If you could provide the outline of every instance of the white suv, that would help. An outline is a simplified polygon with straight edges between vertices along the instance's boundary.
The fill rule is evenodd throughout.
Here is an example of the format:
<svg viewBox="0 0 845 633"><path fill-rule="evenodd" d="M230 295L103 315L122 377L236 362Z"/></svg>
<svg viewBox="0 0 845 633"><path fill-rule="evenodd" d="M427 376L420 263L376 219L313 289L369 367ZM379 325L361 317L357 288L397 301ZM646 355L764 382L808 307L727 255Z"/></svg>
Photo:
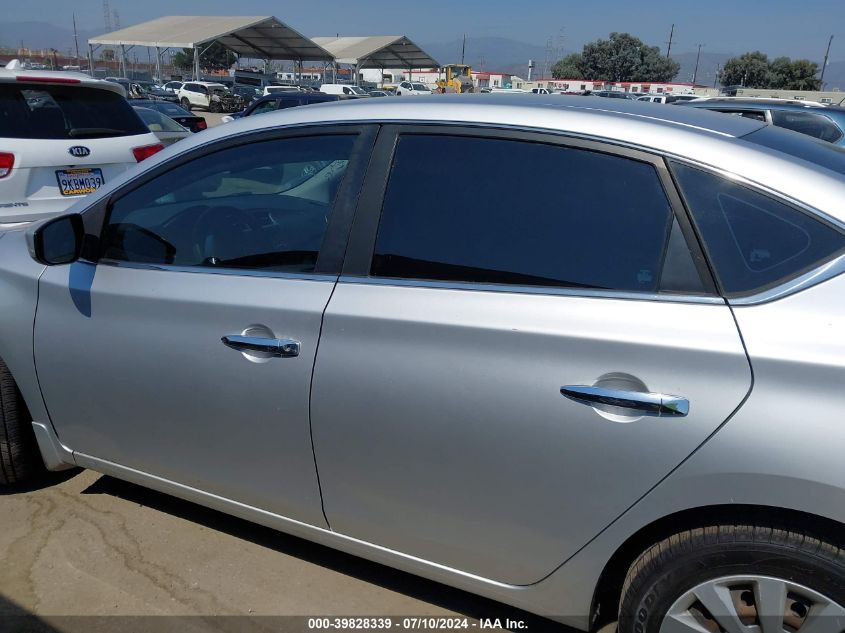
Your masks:
<svg viewBox="0 0 845 633"><path fill-rule="evenodd" d="M223 111L222 100L230 93L224 84L218 83L197 81L195 82L185 82L176 92L178 98L182 107L189 111L194 108L201 108L210 111Z"/></svg>
<svg viewBox="0 0 845 633"><path fill-rule="evenodd" d="M431 89L424 84L416 82L402 81L396 89L396 96L409 95L428 95L432 94Z"/></svg>
<svg viewBox="0 0 845 633"><path fill-rule="evenodd" d="M133 165L164 148L124 98L124 90L120 85L75 73L23 69L17 60L0 69L0 229L62 212L80 197L92 192Z"/></svg>

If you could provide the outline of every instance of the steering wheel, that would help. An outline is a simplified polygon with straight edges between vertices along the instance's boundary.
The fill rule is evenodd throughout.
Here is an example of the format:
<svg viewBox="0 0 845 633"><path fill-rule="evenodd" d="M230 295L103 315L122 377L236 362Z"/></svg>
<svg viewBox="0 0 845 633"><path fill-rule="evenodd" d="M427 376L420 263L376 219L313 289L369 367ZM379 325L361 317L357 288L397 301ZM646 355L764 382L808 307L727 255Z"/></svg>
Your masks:
<svg viewBox="0 0 845 633"><path fill-rule="evenodd" d="M190 212L199 210L191 231L194 250L203 263L212 265L222 262L268 251L267 237L261 226L248 211L231 206L200 206L185 210Z"/></svg>

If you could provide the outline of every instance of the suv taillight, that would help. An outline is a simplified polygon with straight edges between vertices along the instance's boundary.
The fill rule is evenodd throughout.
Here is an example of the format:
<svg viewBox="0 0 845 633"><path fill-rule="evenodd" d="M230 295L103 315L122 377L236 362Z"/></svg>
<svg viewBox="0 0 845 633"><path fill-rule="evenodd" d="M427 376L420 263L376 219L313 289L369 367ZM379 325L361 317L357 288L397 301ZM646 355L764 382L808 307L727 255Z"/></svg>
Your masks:
<svg viewBox="0 0 845 633"><path fill-rule="evenodd" d="M160 151L164 149L164 145L160 144L137 147L132 149L133 154L137 162L140 162Z"/></svg>
<svg viewBox="0 0 845 633"><path fill-rule="evenodd" d="M203 119L197 122L197 127L199 130L203 130L207 129L207 125L206 121Z"/></svg>
<svg viewBox="0 0 845 633"><path fill-rule="evenodd" d="M4 178L11 172L14 165L15 158L14 154L6 152L0 152L0 178Z"/></svg>

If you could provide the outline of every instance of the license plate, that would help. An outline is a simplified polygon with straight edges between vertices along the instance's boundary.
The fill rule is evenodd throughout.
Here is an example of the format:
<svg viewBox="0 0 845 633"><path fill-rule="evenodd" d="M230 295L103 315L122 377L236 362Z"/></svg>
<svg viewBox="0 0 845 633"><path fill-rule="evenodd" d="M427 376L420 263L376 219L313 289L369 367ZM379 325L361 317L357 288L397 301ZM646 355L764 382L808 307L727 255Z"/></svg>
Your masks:
<svg viewBox="0 0 845 633"><path fill-rule="evenodd" d="M61 195L65 196L89 194L95 191L104 184L104 180L101 169L97 168L78 168L80 169L57 170L56 175L58 182Z"/></svg>

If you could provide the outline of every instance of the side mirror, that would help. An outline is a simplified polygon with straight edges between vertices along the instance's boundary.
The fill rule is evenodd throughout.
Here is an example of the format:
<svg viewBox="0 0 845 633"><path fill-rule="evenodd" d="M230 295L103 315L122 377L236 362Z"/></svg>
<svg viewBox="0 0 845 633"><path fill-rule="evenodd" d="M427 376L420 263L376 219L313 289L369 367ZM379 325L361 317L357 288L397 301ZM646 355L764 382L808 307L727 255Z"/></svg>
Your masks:
<svg viewBox="0 0 845 633"><path fill-rule="evenodd" d="M79 258L82 247L84 231L82 216L78 214L70 214L55 218L39 226L31 233L30 248L32 257L40 263L47 265L60 265L74 262Z"/></svg>

